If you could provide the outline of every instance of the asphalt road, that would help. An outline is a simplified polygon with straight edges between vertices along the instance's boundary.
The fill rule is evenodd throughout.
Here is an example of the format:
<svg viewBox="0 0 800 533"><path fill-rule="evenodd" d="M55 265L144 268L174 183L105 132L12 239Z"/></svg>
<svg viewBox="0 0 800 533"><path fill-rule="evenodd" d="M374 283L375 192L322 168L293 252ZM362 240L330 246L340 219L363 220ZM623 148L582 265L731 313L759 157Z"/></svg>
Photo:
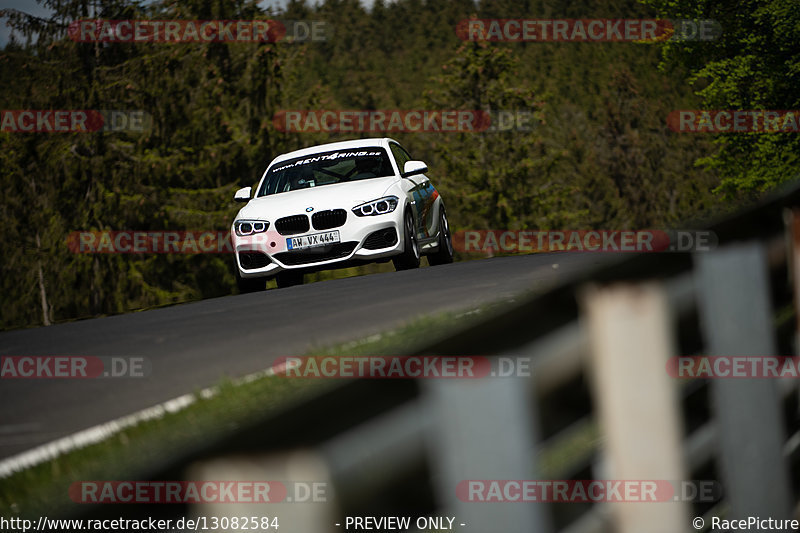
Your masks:
<svg viewBox="0 0 800 533"><path fill-rule="evenodd" d="M72 355L148 357L153 369L146 379L0 379L0 458L7 457L64 436L219 382L222 376L239 376L269 368L276 357L305 353L310 348L360 338L396 326L419 315L446 310L467 308L486 302L508 299L523 292L546 289L561 278L617 260L619 254L582 253L561 253L486 259L410 271L385 273L316 283L279 290L217 298L166 308L38 328L0 333L0 355Z"/></svg>

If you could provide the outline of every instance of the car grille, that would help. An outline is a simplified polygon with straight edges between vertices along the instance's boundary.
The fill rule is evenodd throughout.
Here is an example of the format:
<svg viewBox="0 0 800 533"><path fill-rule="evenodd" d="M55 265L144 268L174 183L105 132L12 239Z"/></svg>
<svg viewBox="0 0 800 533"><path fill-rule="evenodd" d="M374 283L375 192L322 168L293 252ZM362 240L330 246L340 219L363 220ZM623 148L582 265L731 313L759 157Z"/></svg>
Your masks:
<svg viewBox="0 0 800 533"><path fill-rule="evenodd" d="M247 270L251 270L265 267L271 262L266 253L254 251L241 251L238 253L239 261L243 269Z"/></svg>
<svg viewBox="0 0 800 533"><path fill-rule="evenodd" d="M275 258L285 265L299 265L337 259L347 257L356 247L358 243L354 242L344 242L308 250L285 252L275 254Z"/></svg>
<svg viewBox="0 0 800 533"><path fill-rule="evenodd" d="M364 243L364 249L374 250L394 246L398 241L397 231L393 228L387 228L371 233L366 239Z"/></svg>
<svg viewBox="0 0 800 533"><path fill-rule="evenodd" d="M317 230L324 230L339 227L345 224L347 213L344 209L336 209L334 210L321 211L312 215L312 225Z"/></svg>
<svg viewBox="0 0 800 533"><path fill-rule="evenodd" d="M282 235L293 235L307 232L310 229L308 217L305 215L294 215L292 216L285 217L278 219L275 223L275 229Z"/></svg>

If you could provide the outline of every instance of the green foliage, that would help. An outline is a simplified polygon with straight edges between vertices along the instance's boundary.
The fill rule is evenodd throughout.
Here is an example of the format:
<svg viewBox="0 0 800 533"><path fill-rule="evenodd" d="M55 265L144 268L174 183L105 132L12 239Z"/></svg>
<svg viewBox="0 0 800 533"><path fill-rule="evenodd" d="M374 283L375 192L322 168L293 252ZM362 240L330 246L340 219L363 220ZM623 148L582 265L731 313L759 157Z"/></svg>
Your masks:
<svg viewBox="0 0 800 533"><path fill-rule="evenodd" d="M735 7L723 0L645 0L667 18L715 19L722 27L722 38L712 41L672 41L664 46L664 65L680 64L690 69L692 80L705 109L777 110L796 110L800 102L800 13L794 0L751 0L737 3ZM800 151L800 137L795 133L728 133L718 135L715 141L717 151L697 161L723 177L719 189L726 198L751 197L796 177L796 160Z"/></svg>
<svg viewBox="0 0 800 533"><path fill-rule="evenodd" d="M533 131L493 131L478 135L473 132L434 135L431 142L437 167L442 168L440 186L447 202L457 206L451 217L456 227L481 228L530 228L563 227L585 216L585 210L576 209L572 202L576 192L575 185L561 176L547 176L546 170L560 155L545 145L535 125L542 123L536 97L531 88L515 84L511 77L517 61L510 49L492 46L487 43L466 42L460 46L452 60L442 66L443 73L434 79L435 89L427 91L425 103L428 109L448 109L455 104L462 109L495 113L505 111L529 113L532 118L528 123Z"/></svg>
<svg viewBox="0 0 800 533"><path fill-rule="evenodd" d="M2 134L2 185L7 194L3 207L2 239L13 252L3 263L11 272L3 278L2 325L37 324L42 317L39 288L34 274L41 258L51 319L120 313L126 310L230 293L234 285L230 255L185 256L85 255L70 253L65 242L69 232L85 230L225 230L236 211L230 200L237 185L253 183L270 159L287 148L285 142L271 130L271 117L283 104L283 66L294 52L272 44L151 44L129 45L77 43L64 38L63 29L75 13L83 13L74 1L58 7L48 28L63 30L39 34L39 40L26 47L9 46L0 60L4 80L9 80L1 95L2 109L143 109L153 117L152 129L143 133L130 132ZM251 18L262 15L251 1L243 6L232 2L170 4L130 5L122 10L130 18ZM41 27L25 24L18 13L10 18L23 33ZM109 3L97 18L121 12ZM41 236L41 248L34 245L32 227Z"/></svg>
<svg viewBox="0 0 800 533"><path fill-rule="evenodd" d="M683 63L658 68L659 47L633 43L475 43L460 41L454 29L459 21L471 17L527 17L542 13L566 17L629 17L650 15L633 0L597 8L593 3L485 1L476 6L469 0L377 0L369 11L357 0L327 0L315 5L293 0L280 12L264 11L255 0L190 0L186 2L114 0L93 8L83 0L46 0L54 15L43 21L9 9L1 13L24 41L10 43L0 54L0 109L144 109L152 118L152 127L144 132L46 133L0 133L0 183L5 193L0 209L0 238L4 244L0 329L41 324L45 315L52 321L107 314L232 293L234 285L231 255L74 254L65 246L69 232L87 230L226 230L238 207L230 200L237 187L254 184L272 157L295 148L371 134L286 133L276 130L271 120L278 110L319 109L446 109L531 112L531 129L502 132L393 134L416 158L425 160L447 203L453 229L646 227L672 225L719 208L710 190L719 185L712 172L695 166L695 160L715 152L709 141L668 131L664 119L672 109L697 108L698 100L687 87ZM330 30L328 41L304 43L198 43L164 44L78 43L67 38L68 23L79 18L134 19L250 19L325 20ZM761 137L762 158L791 162L779 138L767 146ZM790 83L760 84L757 95L789 94ZM384 269L380 266L355 270L360 273ZM777 46L790 47L792 41L784 38ZM775 22L776 14L758 15ZM318 273L313 280L335 275Z"/></svg>

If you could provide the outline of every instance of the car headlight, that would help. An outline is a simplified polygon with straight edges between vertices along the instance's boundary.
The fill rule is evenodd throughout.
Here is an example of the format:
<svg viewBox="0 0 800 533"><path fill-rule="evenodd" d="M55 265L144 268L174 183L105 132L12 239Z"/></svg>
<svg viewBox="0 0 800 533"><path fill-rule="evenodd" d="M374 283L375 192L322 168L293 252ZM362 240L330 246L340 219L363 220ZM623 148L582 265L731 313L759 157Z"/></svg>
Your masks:
<svg viewBox="0 0 800 533"><path fill-rule="evenodd" d="M356 206L352 210L356 216L372 216L381 215L393 212L396 208L398 204L398 197L394 196L389 196L381 198Z"/></svg>
<svg viewBox="0 0 800 533"><path fill-rule="evenodd" d="M270 224L268 221L248 220L237 220L234 224L235 231L238 236L246 236L258 233L265 232L268 228Z"/></svg>

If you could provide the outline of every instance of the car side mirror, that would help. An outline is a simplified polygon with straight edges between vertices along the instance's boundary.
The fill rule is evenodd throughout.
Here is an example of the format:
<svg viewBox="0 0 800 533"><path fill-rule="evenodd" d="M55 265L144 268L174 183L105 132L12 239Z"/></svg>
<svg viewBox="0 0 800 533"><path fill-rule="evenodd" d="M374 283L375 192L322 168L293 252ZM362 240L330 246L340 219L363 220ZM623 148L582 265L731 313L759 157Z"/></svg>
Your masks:
<svg viewBox="0 0 800 533"><path fill-rule="evenodd" d="M428 169L427 165L423 161L415 160L410 160L405 163L402 175L402 177L409 177L414 175L426 173Z"/></svg>
<svg viewBox="0 0 800 533"><path fill-rule="evenodd" d="M244 187L235 192L234 199L237 202L241 202L245 203L250 201L251 193L252 188L250 187Z"/></svg>

